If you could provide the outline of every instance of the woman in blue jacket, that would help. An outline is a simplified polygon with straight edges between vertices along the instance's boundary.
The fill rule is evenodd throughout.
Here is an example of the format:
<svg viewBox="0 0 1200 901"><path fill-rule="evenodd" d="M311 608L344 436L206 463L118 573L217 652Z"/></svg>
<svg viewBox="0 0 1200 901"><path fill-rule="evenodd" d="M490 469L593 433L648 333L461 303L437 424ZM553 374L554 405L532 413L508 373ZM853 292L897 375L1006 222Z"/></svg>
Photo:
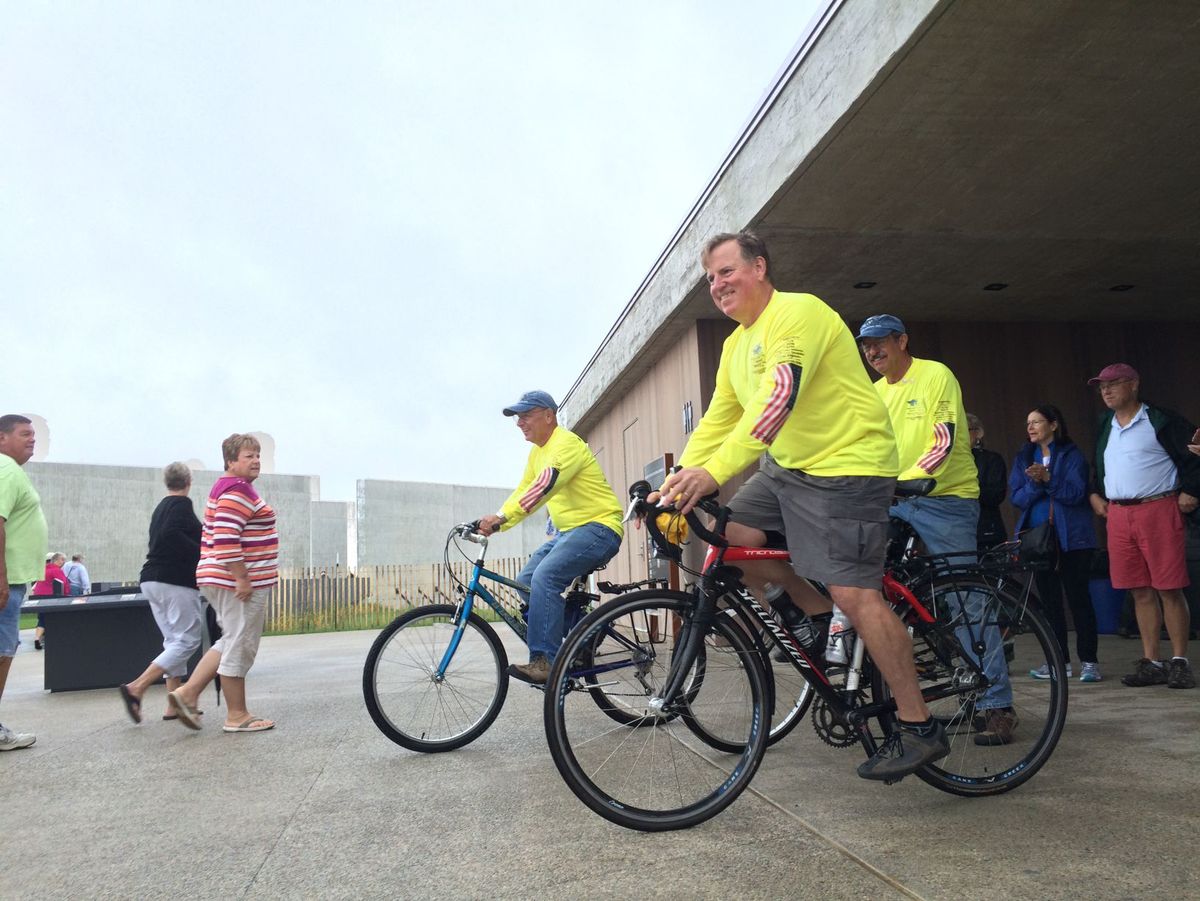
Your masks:
<svg viewBox="0 0 1200 901"><path fill-rule="evenodd" d="M1080 682L1102 681L1097 662L1097 626L1088 588L1089 569L1096 542L1091 509L1088 498L1088 465L1078 446L1069 437L1066 421L1057 406L1038 406L1027 415L1026 428L1029 440L1016 454L1008 482L1011 503L1021 511L1016 528L1018 532L1052 521L1058 541L1054 568L1036 572L1035 577L1044 612L1055 633L1067 665L1067 676L1072 676L1063 603L1064 593L1076 628L1076 647L1081 666ZM1034 679L1049 679L1046 663L1029 672Z"/></svg>

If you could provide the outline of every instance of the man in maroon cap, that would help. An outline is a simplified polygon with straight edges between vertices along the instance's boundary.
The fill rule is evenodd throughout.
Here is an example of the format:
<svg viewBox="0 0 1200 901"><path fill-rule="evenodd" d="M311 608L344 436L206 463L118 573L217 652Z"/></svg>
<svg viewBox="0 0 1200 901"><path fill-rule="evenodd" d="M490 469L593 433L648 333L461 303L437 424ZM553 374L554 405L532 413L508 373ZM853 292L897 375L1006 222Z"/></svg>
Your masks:
<svg viewBox="0 0 1200 901"><path fill-rule="evenodd" d="M1187 657L1189 613L1182 589L1188 585L1185 551L1185 532L1182 516L1200 507L1200 457L1190 454L1187 446L1194 441L1194 427L1182 415L1138 400L1139 374L1126 363L1110 364L1088 383L1096 386L1108 411L1099 424L1095 462L1095 478L1090 501L1097 515L1106 518L1111 579L1114 588L1132 590L1144 654L1133 672L1121 679L1125 685L1139 687L1166 683L1170 688L1194 688L1195 679ZM1159 633L1165 620L1172 647L1172 659L1158 660Z"/></svg>

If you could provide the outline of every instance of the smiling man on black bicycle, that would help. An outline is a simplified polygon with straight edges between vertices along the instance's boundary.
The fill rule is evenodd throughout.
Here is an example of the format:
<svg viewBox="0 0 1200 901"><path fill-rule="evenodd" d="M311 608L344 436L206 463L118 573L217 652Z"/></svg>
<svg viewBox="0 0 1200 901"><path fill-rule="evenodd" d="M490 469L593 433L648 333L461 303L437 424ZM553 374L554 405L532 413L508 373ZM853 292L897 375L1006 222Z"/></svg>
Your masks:
<svg viewBox="0 0 1200 901"><path fill-rule="evenodd" d="M931 716L919 690L910 637L881 595L888 513L899 468L896 447L884 408L861 364L854 338L837 313L813 295L776 292L772 283L766 245L755 234L720 234L708 241L701 258L716 307L740 324L724 343L712 400L681 457L681 469L667 478L661 493L687 513L706 495L762 457L760 468L729 503L734 517L725 534L733 544L764 546L768 532L784 532L795 574L825 583L838 607L847 614L895 696L900 725L875 755L857 769L862 778L893 781L948 754L949 749L943 725Z"/></svg>
<svg viewBox="0 0 1200 901"><path fill-rule="evenodd" d="M621 505L585 441L557 424L555 400L545 391L530 391L502 412L506 416L513 416L525 439L536 446L531 450L521 483L503 504L499 512L479 519L479 530L486 535L517 524L545 502L557 532L533 554L516 580L532 589L523 599L529 604L527 638L530 655L529 663L509 665L509 676L531 684L544 684L565 633L563 591L578 577L606 564L619 550L623 533Z"/></svg>

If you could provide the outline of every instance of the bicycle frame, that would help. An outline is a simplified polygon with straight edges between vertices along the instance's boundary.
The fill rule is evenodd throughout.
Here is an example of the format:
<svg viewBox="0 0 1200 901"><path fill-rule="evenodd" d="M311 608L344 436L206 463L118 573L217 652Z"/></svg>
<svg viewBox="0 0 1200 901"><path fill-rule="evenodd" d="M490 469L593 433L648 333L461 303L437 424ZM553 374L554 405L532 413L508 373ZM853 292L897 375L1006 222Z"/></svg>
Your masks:
<svg viewBox="0 0 1200 901"><path fill-rule="evenodd" d="M678 693L698 650L697 645L721 598L731 597L737 600L731 608L748 629L760 628L771 635L787 655L791 663L837 717L855 729L868 755L875 753L876 741L868 728L871 719L896 710L895 699L866 705L856 704L866 650L861 637L855 636L850 664L846 667L846 685L838 687L832 683L822 661L809 654L788 630L783 628L741 581L741 572L730 564L770 560L790 562L789 551L781 549L709 545L697 594L697 607L689 631L680 642L681 650L662 696L663 707L669 705ZM936 618L892 572L884 573L883 594L909 628L943 629ZM962 690L956 686L924 692L925 701L932 701L957 694ZM969 659L980 690L990 683L981 668ZM955 567L935 567L929 571L939 575L954 571Z"/></svg>
<svg viewBox="0 0 1200 901"><path fill-rule="evenodd" d="M488 569L484 565L488 542L488 537L469 532L462 537L480 546L474 561L470 579L458 603L454 617L455 631L433 676L438 682L443 679L456 651L477 598L481 600L507 624L522 642L527 643L528 627L526 623L501 604L485 585L484 580L528 594L532 588ZM579 676L595 675L615 670L627 665L622 662L608 665L574 669L571 674ZM572 595L581 591L578 578L564 593L564 602L570 607ZM633 651L635 645L623 636L612 632L613 637ZM588 599L598 599L598 595L586 594Z"/></svg>

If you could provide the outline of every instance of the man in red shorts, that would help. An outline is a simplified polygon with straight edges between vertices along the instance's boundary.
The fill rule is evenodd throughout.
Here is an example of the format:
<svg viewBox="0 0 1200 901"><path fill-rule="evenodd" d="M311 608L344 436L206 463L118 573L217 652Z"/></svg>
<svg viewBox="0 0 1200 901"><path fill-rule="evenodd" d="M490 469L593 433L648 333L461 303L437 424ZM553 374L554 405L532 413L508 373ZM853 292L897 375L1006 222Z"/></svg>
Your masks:
<svg viewBox="0 0 1200 901"><path fill-rule="evenodd" d="M1195 680L1187 655L1189 612L1182 588L1188 587L1183 516L1200 506L1200 459L1187 451L1195 429L1182 415L1139 401L1139 374L1126 363L1110 364L1088 383L1097 387L1108 412L1099 426L1095 462L1095 480L1090 500L1096 515L1107 519L1110 576L1114 588L1132 590L1144 655L1136 664L1135 671L1121 679L1126 686L1140 687L1165 683L1172 688L1194 688ZM1167 661L1158 660L1159 635L1165 618L1173 656Z"/></svg>

